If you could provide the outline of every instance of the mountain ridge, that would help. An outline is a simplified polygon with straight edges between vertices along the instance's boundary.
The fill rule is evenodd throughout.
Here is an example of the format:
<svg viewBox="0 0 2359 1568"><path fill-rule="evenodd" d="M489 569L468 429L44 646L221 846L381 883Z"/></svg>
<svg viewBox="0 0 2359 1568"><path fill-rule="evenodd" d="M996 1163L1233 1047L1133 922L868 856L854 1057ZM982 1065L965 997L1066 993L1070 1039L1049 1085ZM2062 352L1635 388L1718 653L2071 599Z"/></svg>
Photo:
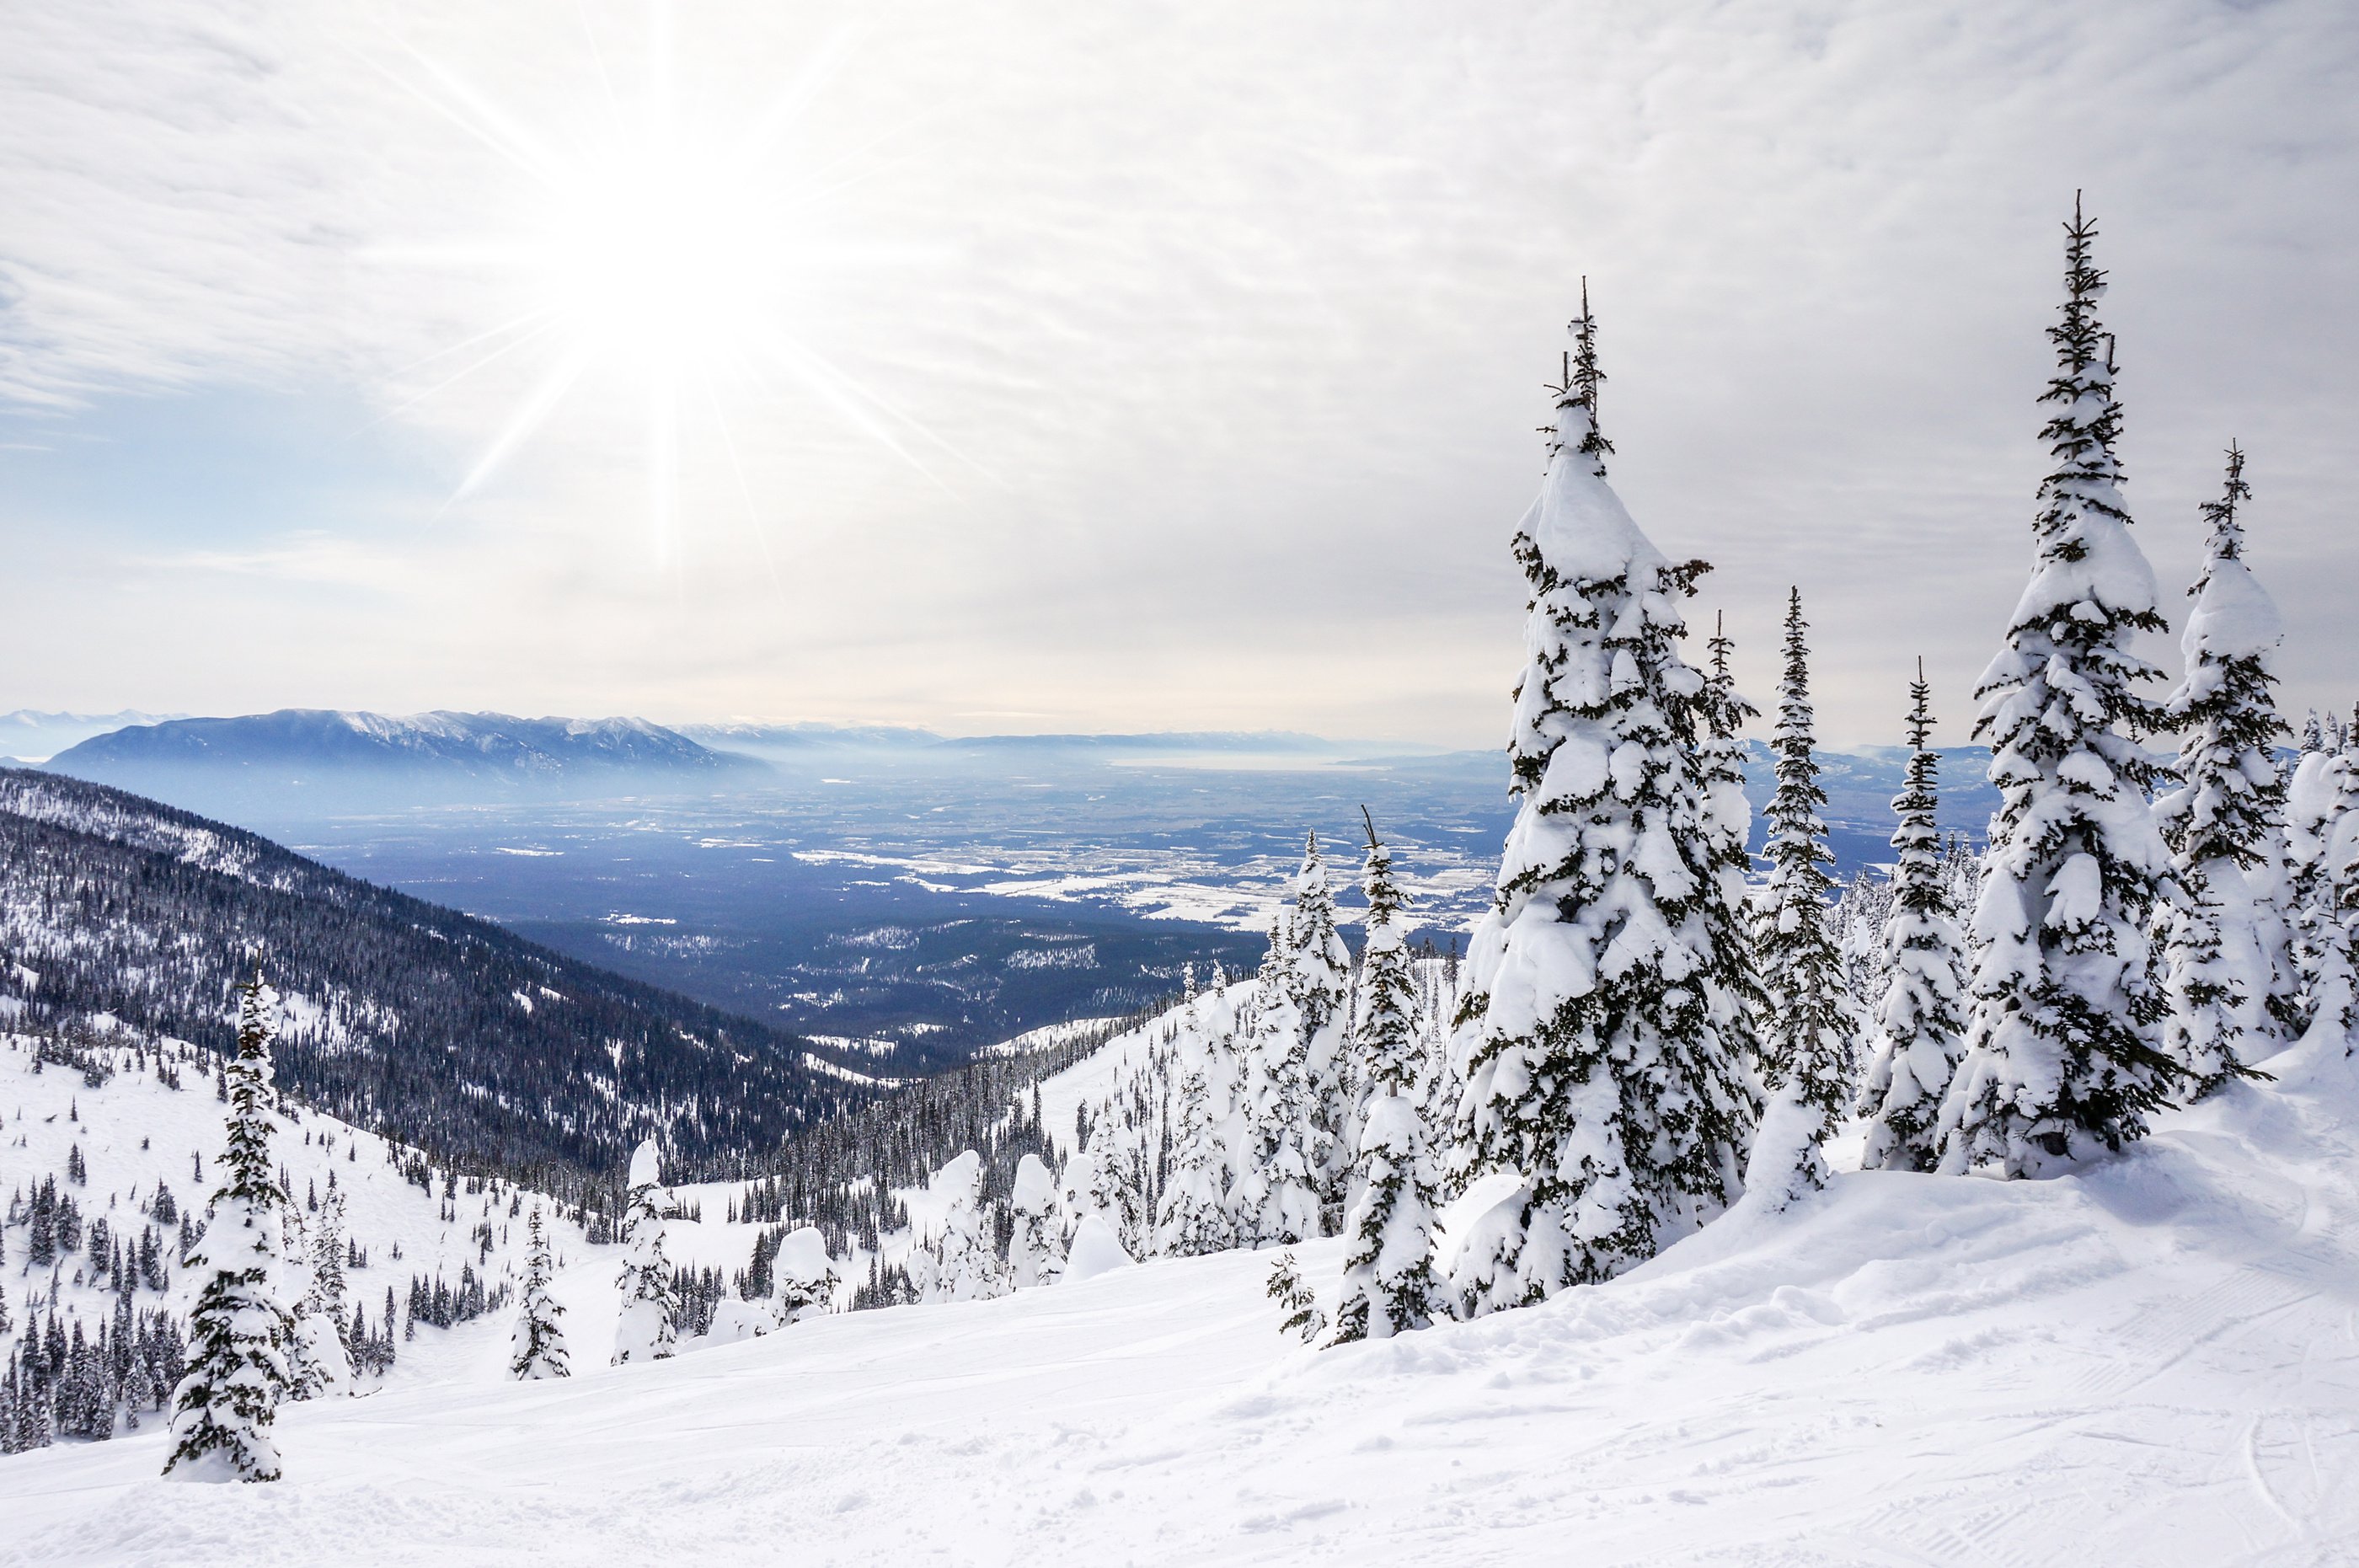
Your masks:
<svg viewBox="0 0 2359 1568"><path fill-rule="evenodd" d="M259 835L102 786L36 770L0 768L0 1012L15 1029L124 1029L224 1051L233 1038L233 989L257 952L288 1003L280 1077L297 1094L343 1119L471 1167L548 1177L555 1189L609 1181L638 1138L657 1136L689 1167L731 1168L867 1094L813 1069L800 1038L555 953L498 926L319 865Z"/></svg>

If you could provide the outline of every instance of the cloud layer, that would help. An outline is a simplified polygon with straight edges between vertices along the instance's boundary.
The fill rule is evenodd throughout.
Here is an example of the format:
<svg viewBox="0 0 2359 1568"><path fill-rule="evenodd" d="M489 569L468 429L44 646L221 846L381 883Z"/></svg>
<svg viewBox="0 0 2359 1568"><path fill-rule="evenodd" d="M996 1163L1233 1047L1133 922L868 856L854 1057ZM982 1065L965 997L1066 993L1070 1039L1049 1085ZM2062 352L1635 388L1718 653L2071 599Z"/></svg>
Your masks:
<svg viewBox="0 0 2359 1568"><path fill-rule="evenodd" d="M1907 665L1922 651L1962 739L1971 683L2021 586L2062 216L2083 186L2104 231L2140 534L2168 583L2192 574L2200 501L2231 434L2252 452L2254 561L2288 608L2289 701L2346 702L2356 547L2341 515L2359 394L2349 269L2359 27L2334 4L1516 5L681 6L659 47L642 6L113 3L24 16L0 82L0 506L22 611L0 626L17 702L223 711L287 702L914 719L955 727L1293 727L1489 745L1502 730L1522 600L1504 543L1538 476L1542 397L1583 273L1603 319L1616 484L1663 546L1717 562L1699 611L1726 610L1761 693L1784 586L1799 583L1818 629L1824 724L1840 740L1891 738ZM534 234L547 189L496 144L592 168L642 116L655 51L668 49L678 124L724 146L787 93L800 103L743 197L793 227L762 322L678 386L676 517L658 525L643 369L600 355L481 485L452 498L567 351L563 330L454 346L542 307L543 280L482 254ZM198 461L234 413L245 477Z"/></svg>

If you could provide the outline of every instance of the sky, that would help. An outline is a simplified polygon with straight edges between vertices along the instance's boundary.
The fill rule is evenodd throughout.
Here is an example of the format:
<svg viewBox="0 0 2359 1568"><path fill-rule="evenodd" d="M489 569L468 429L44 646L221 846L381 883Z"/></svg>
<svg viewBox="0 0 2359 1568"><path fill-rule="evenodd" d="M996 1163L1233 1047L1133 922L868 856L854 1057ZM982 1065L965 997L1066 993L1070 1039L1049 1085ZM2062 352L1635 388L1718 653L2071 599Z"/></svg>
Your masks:
<svg viewBox="0 0 2359 1568"><path fill-rule="evenodd" d="M2286 704L2351 704L2359 543L2348 504L2358 418L2359 15L2344 3L1403 5L1380 0L1020 5L211 0L19 1L0 55L0 707L232 713L294 706L917 723L951 732L1282 728L1473 747L1504 741L1524 604L1507 539L1539 479L1548 394L1585 276L1598 318L1614 485L1667 552L1712 561L1693 615L1725 615L1756 700L1773 694L1777 627L1789 583L1811 619L1821 735L1837 746L1894 742L1919 654L1951 745L2026 576L2064 218L2085 190L2118 342L2131 508L2177 621L2228 440L2248 451L2250 561L2287 613Z"/></svg>

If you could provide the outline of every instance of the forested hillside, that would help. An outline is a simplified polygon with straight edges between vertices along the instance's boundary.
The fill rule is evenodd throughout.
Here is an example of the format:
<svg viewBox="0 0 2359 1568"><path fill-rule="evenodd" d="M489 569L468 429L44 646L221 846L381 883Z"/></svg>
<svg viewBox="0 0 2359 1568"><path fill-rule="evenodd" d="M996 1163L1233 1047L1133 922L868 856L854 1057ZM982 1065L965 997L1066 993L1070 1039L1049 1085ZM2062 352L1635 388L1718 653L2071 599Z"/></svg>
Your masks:
<svg viewBox="0 0 2359 1568"><path fill-rule="evenodd" d="M658 1137L685 1170L720 1169L867 1094L860 1084L814 1072L796 1038L550 953L486 922L357 880L252 835L99 786L29 770L0 769L0 1011L20 1027L51 1033L109 1021L224 1051L233 1038L233 986L259 954L285 1003L280 1081L304 1102L459 1164L526 1177L555 1191L612 1179L639 1138Z"/></svg>

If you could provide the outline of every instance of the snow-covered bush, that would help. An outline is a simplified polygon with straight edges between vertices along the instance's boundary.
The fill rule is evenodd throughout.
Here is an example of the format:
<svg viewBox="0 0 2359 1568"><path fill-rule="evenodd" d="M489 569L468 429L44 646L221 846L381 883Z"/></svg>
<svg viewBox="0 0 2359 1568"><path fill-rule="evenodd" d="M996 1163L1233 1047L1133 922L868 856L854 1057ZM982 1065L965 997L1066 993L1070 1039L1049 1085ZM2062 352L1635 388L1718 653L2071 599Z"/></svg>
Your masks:
<svg viewBox="0 0 2359 1568"><path fill-rule="evenodd" d="M981 1155L970 1149L945 1165L929 1182L929 1195L940 1212L912 1250L906 1269L921 1301L946 1302L987 1299L1006 1294L1013 1287L1006 1263L998 1256L994 1216L982 1194L983 1171Z"/></svg>
<svg viewBox="0 0 2359 1568"><path fill-rule="evenodd" d="M666 1252L659 1151L653 1138L639 1144L631 1160L626 1202L620 1240L626 1256L617 1284L622 1297L612 1361L614 1365L667 1358L674 1354L678 1332L675 1321L677 1302L672 1267Z"/></svg>

